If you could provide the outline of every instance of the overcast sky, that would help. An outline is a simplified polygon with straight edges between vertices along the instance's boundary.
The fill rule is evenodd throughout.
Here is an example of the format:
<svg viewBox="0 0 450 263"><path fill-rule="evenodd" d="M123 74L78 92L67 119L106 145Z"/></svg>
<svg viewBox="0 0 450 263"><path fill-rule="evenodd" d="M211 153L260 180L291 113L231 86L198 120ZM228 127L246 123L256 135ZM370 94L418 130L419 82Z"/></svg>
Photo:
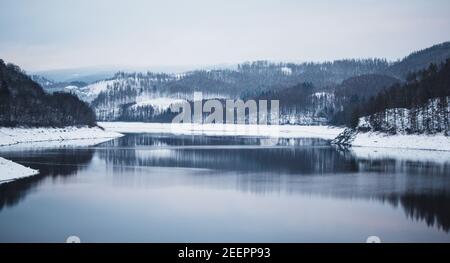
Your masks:
<svg viewBox="0 0 450 263"><path fill-rule="evenodd" d="M412 51L450 40L450 1L446 0L339 0L316 0L312 1L290 0L163 0L159 1L137 0L0 0L0 58L15 63L28 70L41 70L98 66L135 67L177 65L206 65L238 62L262 59L299 62L332 60L342 58L384 57L393 60L403 57Z"/></svg>

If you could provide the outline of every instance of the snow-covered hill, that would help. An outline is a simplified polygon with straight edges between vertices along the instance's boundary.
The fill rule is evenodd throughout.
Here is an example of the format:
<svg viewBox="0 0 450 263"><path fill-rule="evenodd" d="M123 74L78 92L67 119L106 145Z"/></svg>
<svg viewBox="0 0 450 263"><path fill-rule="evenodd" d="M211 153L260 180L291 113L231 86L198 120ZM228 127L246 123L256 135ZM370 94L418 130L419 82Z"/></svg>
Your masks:
<svg viewBox="0 0 450 263"><path fill-rule="evenodd" d="M450 135L450 97L446 97L444 98L440 98L430 99L426 104L409 109L403 108L388 109L370 116L362 117L359 121L358 129L364 131L375 131L384 132L392 134L436 134L441 133Z"/></svg>
<svg viewBox="0 0 450 263"><path fill-rule="evenodd" d="M404 75L412 69L419 70L428 67L431 62L443 62L448 56L448 42L410 55L401 61L391 63L383 59L350 59L319 63L274 63L267 61L258 61L242 63L235 68L203 70L195 70L176 74L156 73L129 73L119 72L111 78L86 85L68 85L62 90L76 94L81 99L90 103L100 121L160 121L165 118L172 103L177 103L181 99L192 101L194 92L202 92L205 99L210 98L252 99L259 98L263 95L269 99L280 97L280 110L282 123L297 124L319 124L328 123L332 120L334 124L348 124L350 118L353 126L357 119L351 117L358 103L364 103L387 88L406 80ZM314 87L315 98L309 94L297 92L293 88L303 83ZM54 85L49 81L38 76L34 78L45 85Z"/></svg>
<svg viewBox="0 0 450 263"><path fill-rule="evenodd" d="M360 118L358 126L354 129L347 129L342 133L333 141L335 144L355 146L406 149L420 149L433 150L450 151L450 97L430 99L427 104L410 109L400 108L392 109L388 109L370 116Z"/></svg>
<svg viewBox="0 0 450 263"><path fill-rule="evenodd" d="M152 121L153 117L165 112L173 102L183 99L192 101L194 92L202 92L204 99L213 98L254 98L266 91L280 90L294 86L300 83L309 82L318 87L333 85L353 76L381 71L387 69L388 63L383 60L343 60L325 63L305 63L301 64L285 63L273 63L262 61L241 64L235 69L196 70L180 74L146 73L117 73L113 78L97 82L81 87L67 87L65 91L73 93L93 106L99 120L122 120L135 121L142 118L148 118L147 121ZM286 115L286 119L297 123L298 121ZM299 119L309 118L307 115Z"/></svg>

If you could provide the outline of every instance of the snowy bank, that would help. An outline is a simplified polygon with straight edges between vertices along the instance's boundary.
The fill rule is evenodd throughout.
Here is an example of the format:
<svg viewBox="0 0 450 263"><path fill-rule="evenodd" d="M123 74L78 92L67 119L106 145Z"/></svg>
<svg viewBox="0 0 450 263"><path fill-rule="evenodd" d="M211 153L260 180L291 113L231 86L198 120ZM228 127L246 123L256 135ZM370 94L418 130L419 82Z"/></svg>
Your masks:
<svg viewBox="0 0 450 263"><path fill-rule="evenodd" d="M116 132L104 130L97 127L77 127L55 128L12 128L0 127L0 146L14 145L20 143L40 142L49 141L57 141L74 140L89 139L114 138L124 136Z"/></svg>
<svg viewBox="0 0 450 263"><path fill-rule="evenodd" d="M39 173L39 171L37 170L32 169L2 158L0 156L0 184L1 184L14 180L18 179L35 175Z"/></svg>
<svg viewBox="0 0 450 263"><path fill-rule="evenodd" d="M379 160L392 159L404 161L419 162L426 162L440 164L450 164L450 151L432 151L428 150L406 149L381 148L365 147L352 147L350 150L351 153L359 159L372 160Z"/></svg>
<svg viewBox="0 0 450 263"><path fill-rule="evenodd" d="M26 142L10 145L0 147L0 156L2 152L26 151L47 150L51 149L72 148L82 148L94 146L111 140L112 138L97 138L93 139L82 139L74 140L52 141L28 142Z"/></svg>
<svg viewBox="0 0 450 263"><path fill-rule="evenodd" d="M385 133L373 132L360 132L349 129L347 129L336 138L333 143L341 145L345 145L357 147L367 147L384 148L405 149L427 150L444 151L450 151L450 137L443 134L427 135L407 135L403 134L391 135Z"/></svg>
<svg viewBox="0 0 450 263"><path fill-rule="evenodd" d="M124 133L167 133L185 135L225 136L244 136L267 137L290 138L319 138L331 140L341 133L344 129L335 127L323 126L309 126L287 125L250 125L228 124L199 124L145 123L119 122L101 122L100 125L109 131Z"/></svg>
<svg viewBox="0 0 450 263"><path fill-rule="evenodd" d="M49 148L56 147L90 145L103 142L114 138L124 136L116 132L103 130L97 127L90 128L86 127L47 128L12 128L0 127L0 151L21 150L28 148L41 147ZM28 168L16 163L7 160L0 157L0 184L14 180L38 174L38 171Z"/></svg>

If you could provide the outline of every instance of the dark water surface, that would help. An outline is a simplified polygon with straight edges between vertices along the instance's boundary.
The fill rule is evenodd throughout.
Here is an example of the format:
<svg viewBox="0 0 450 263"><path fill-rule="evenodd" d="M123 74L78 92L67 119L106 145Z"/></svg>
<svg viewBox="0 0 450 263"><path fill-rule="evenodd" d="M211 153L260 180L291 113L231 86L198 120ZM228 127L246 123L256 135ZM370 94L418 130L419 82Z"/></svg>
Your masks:
<svg viewBox="0 0 450 263"><path fill-rule="evenodd" d="M316 139L278 139L153 135L140 134L127 136L91 147L31 148L24 150L1 150L0 156L39 170L40 175L0 185L0 242L64 242L69 235L76 235L86 242L364 242L368 236L377 235L385 242L450 242L450 162L410 161L394 158L360 158L350 151L330 146L328 142Z"/></svg>

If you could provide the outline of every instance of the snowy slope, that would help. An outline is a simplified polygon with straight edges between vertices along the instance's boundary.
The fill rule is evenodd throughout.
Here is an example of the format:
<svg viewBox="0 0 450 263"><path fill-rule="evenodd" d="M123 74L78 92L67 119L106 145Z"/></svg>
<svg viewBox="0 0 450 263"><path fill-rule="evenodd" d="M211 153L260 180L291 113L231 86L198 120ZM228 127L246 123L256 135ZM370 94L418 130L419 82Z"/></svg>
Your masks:
<svg viewBox="0 0 450 263"><path fill-rule="evenodd" d="M39 171L37 170L32 169L13 162L0 157L0 184L1 184L14 180L18 179L35 175L39 173Z"/></svg>
<svg viewBox="0 0 450 263"><path fill-rule="evenodd" d="M381 112L368 116L360 118L358 126L358 130L379 131L396 134L406 134L410 133L419 134L429 134L450 133L450 97L440 98L430 99L426 104L415 107L411 109L401 108L387 109Z"/></svg>
<svg viewBox="0 0 450 263"><path fill-rule="evenodd" d="M114 80L102 80L84 87L80 88L72 86L65 87L65 90L78 96L80 99L90 103L91 102L96 98L97 98L100 93L106 91L114 86Z"/></svg>
<svg viewBox="0 0 450 263"><path fill-rule="evenodd" d="M150 89L158 85L175 79L175 76L166 74L151 73L149 72L145 74L141 73L124 73L120 72L115 74L113 78L106 80L99 81L88 85L84 87L75 89L69 90L74 93L81 99L85 101L90 103L94 101L101 93L114 92L107 96L113 96L119 92L124 91L128 91L132 90L141 92L146 89Z"/></svg>
<svg viewBox="0 0 450 263"><path fill-rule="evenodd" d="M332 142L337 144L354 146L383 148L400 149L415 149L445 151L450 151L450 138L449 134L450 130L450 97L439 98L431 99L425 104L410 109L402 108L387 109L381 112L368 116L360 118L356 129L347 129Z"/></svg>

